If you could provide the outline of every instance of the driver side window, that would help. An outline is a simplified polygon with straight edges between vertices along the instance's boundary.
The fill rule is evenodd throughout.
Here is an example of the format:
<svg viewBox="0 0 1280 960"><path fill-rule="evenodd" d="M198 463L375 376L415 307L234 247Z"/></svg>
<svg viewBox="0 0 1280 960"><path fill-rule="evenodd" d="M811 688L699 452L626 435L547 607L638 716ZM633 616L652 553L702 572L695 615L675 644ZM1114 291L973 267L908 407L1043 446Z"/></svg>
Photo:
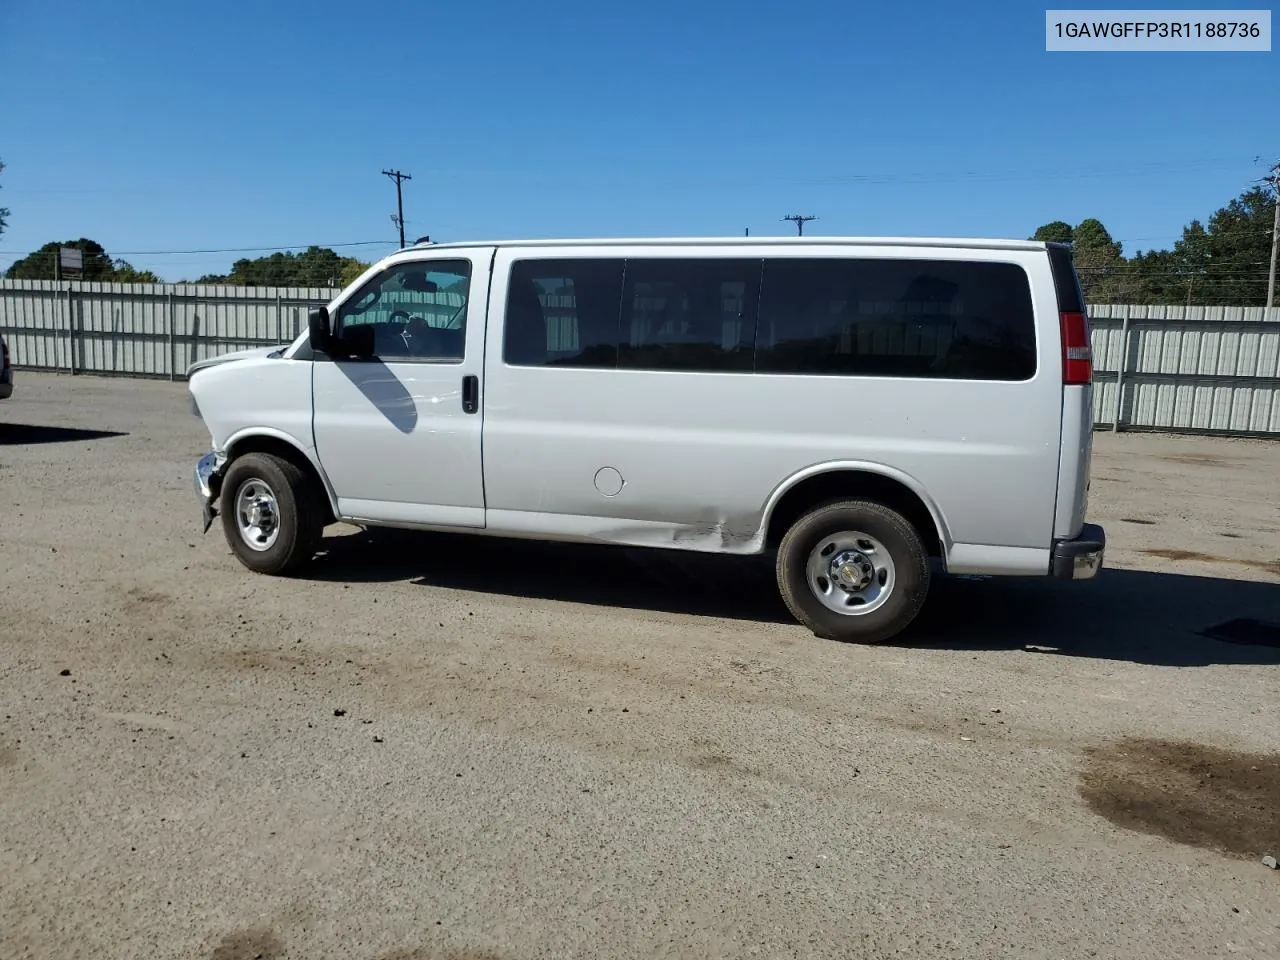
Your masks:
<svg viewBox="0 0 1280 960"><path fill-rule="evenodd" d="M335 327L335 334L350 326L367 325L374 327L375 355L381 359L403 359L442 362L461 362L464 358L466 320L471 274L471 261L460 259L407 262L396 265L374 278L339 309Z"/></svg>

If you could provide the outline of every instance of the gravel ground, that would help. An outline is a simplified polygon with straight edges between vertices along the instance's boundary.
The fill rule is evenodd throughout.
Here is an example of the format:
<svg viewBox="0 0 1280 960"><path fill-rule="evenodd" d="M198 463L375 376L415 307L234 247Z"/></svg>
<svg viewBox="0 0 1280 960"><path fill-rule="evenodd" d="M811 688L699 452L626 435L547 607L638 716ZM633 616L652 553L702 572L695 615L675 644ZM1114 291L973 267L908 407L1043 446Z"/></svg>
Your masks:
<svg viewBox="0 0 1280 960"><path fill-rule="evenodd" d="M233 559L217 526L202 537L189 471L209 441L178 384L18 373L15 395L0 410L0 957L410 960L557 957L1280 957L1280 874L1260 862L1280 850L1278 646L1210 640L1199 631L1238 617L1280 621L1280 443L1123 434L1097 436L1091 516L1109 529L1108 568L1094 581L943 579L905 642L873 649L819 641L787 618L765 565L710 557L331 529L327 552L300 581L253 576Z"/></svg>

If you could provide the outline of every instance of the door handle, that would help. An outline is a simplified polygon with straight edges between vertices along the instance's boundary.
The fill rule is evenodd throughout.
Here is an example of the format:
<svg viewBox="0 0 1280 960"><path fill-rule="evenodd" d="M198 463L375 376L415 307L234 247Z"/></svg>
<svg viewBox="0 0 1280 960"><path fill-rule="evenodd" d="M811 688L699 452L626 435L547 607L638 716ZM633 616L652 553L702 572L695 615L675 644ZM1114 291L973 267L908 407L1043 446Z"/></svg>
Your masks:
<svg viewBox="0 0 1280 960"><path fill-rule="evenodd" d="M479 380L477 375L465 375L462 381L462 406L465 413L472 414L477 413L479 406Z"/></svg>

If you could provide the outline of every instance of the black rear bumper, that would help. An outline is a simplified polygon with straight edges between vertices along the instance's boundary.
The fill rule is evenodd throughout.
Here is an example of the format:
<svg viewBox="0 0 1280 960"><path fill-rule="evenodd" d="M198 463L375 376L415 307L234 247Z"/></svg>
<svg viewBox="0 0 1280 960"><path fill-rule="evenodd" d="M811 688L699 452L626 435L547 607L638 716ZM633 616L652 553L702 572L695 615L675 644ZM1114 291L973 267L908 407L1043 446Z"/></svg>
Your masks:
<svg viewBox="0 0 1280 960"><path fill-rule="evenodd" d="M1105 530L1099 525L1085 523L1078 536L1070 540L1062 540L1055 543L1052 554L1051 574L1054 578L1072 580L1089 579L1095 576L1103 564L1106 543Z"/></svg>

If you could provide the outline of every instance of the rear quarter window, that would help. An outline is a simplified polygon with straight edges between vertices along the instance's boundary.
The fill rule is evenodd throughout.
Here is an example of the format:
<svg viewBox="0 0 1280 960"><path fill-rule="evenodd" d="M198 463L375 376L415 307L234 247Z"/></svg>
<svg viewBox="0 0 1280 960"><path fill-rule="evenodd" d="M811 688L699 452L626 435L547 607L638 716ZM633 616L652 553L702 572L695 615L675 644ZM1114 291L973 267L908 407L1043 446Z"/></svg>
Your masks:
<svg viewBox="0 0 1280 960"><path fill-rule="evenodd" d="M775 259L764 264L756 342L755 372L1005 381L1029 380L1036 372L1036 339L1033 301L1027 272L1017 264L980 261L865 258Z"/></svg>

